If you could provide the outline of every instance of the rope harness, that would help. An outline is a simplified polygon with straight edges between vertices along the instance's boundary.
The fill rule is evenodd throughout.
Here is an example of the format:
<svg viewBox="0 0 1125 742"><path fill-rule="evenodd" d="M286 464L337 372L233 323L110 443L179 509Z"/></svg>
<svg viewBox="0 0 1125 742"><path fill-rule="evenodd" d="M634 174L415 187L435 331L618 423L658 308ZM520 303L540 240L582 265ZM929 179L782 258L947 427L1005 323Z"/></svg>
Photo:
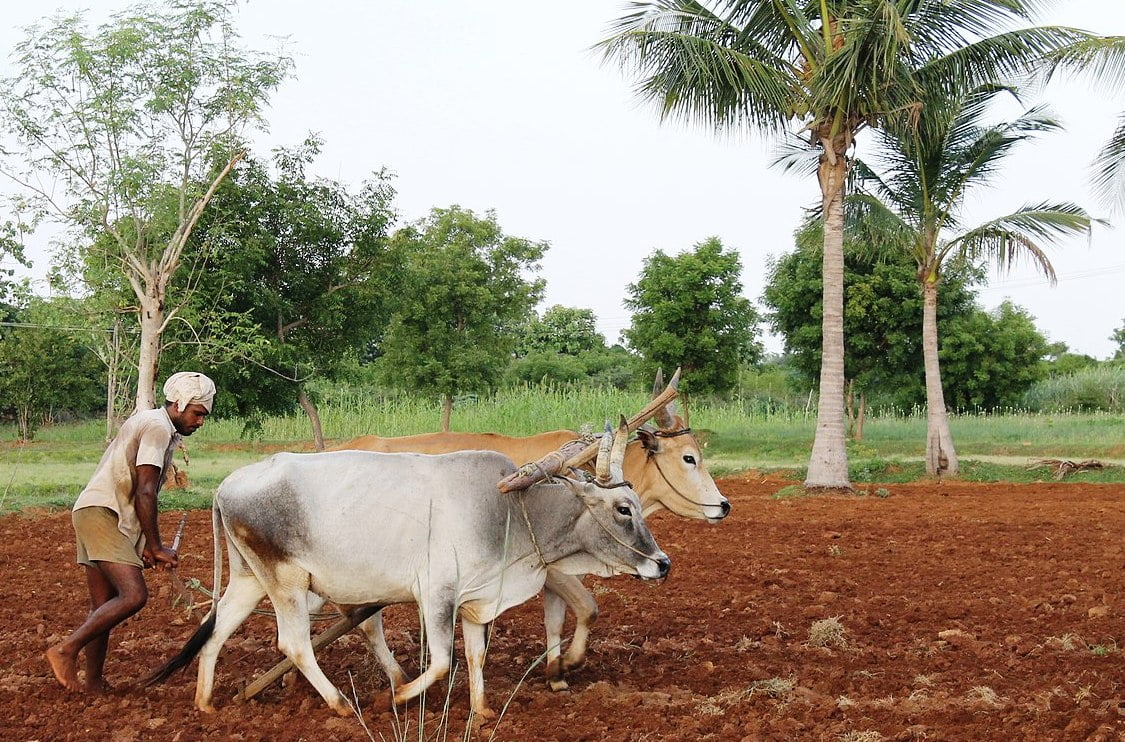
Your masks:
<svg viewBox="0 0 1125 742"><path fill-rule="evenodd" d="M599 519L587 501L582 499L583 504L594 521L609 537L628 550L645 559L656 562L655 558L637 549L624 541ZM529 532L533 547L540 562L544 567L548 566L537 540L526 507L525 497L526 489L518 492L518 499L525 524ZM568 478L558 476L559 480L569 488L574 496L580 498L579 487L578 483ZM609 484L598 483L595 479L594 484L603 489L611 489L623 487L632 487L631 483L627 481ZM554 481L553 477L547 481Z"/></svg>

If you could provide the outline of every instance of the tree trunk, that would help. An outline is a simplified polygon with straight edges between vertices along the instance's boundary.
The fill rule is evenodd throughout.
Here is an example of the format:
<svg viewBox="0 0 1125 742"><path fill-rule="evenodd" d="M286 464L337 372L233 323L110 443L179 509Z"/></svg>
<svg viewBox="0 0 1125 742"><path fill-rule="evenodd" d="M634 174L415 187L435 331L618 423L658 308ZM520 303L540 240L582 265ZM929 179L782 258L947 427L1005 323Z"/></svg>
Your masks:
<svg viewBox="0 0 1125 742"><path fill-rule="evenodd" d="M923 279L922 286L924 303L923 322L923 347L927 408L926 470L928 475L938 477L957 474L959 470L957 455L953 443L945 404L940 372L937 318L937 281Z"/></svg>
<svg viewBox="0 0 1125 742"><path fill-rule="evenodd" d="M804 483L805 488L851 489L848 471L844 401L843 272L843 190L848 162L840 152L832 160L823 155L818 172L824 205L822 355L820 375L817 423L807 477Z"/></svg>
<svg viewBox="0 0 1125 742"><path fill-rule="evenodd" d="M448 394L444 394L442 402L441 429L442 432L450 432L450 427L451 413L453 405L452 395Z"/></svg>
<svg viewBox="0 0 1125 742"><path fill-rule="evenodd" d="M866 393L861 390L860 394L858 411L856 418L854 439L857 441L863 441L863 431L865 419L866 405Z"/></svg>
<svg viewBox="0 0 1125 742"><path fill-rule="evenodd" d="M134 413L156 408L156 377L161 346L161 335L164 323L163 308L163 290L154 282L150 282L143 297L139 297L141 301L140 316L140 334L136 401Z"/></svg>
<svg viewBox="0 0 1125 742"><path fill-rule="evenodd" d="M298 401L301 407L309 418L313 433L315 451L323 451L325 447L321 421L318 411L315 405L308 397L304 389L302 387L298 393Z"/></svg>
<svg viewBox="0 0 1125 742"><path fill-rule="evenodd" d="M30 422L32 412L30 405L17 405L17 423L19 439L22 443L31 441L32 437Z"/></svg>
<svg viewBox="0 0 1125 742"><path fill-rule="evenodd" d="M115 404L116 398L120 356L119 319L115 318L108 352L107 377L106 414L106 423L105 442L109 442L113 439L116 427L115 414Z"/></svg>

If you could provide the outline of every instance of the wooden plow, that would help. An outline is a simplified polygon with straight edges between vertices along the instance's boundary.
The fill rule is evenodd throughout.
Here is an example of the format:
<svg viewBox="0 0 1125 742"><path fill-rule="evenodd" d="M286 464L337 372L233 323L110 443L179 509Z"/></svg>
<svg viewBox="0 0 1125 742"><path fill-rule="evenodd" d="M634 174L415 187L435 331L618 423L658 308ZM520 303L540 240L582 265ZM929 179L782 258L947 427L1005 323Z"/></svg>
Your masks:
<svg viewBox="0 0 1125 742"><path fill-rule="evenodd" d="M540 480L579 468L596 458L599 446L599 440L579 439L537 461L523 465L513 474L498 482L498 489L502 494L522 490ZM337 640L379 610L381 606L355 609L313 637L312 646L315 651ZM678 368L670 382L662 392L654 396L642 410L626 420L629 432L633 432L678 396L680 373ZM241 700L252 699L295 667L291 660L285 658L249 683L236 697Z"/></svg>

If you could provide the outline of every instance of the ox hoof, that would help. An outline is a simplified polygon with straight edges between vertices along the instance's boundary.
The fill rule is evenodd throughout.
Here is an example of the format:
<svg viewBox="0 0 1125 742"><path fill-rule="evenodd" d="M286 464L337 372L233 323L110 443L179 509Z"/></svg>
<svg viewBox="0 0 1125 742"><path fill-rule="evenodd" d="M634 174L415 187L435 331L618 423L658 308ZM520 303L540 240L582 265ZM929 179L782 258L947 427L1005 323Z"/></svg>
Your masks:
<svg viewBox="0 0 1125 742"><path fill-rule="evenodd" d="M547 685L550 690L554 692L564 691L569 689L569 686L566 680L562 678L553 678L547 680Z"/></svg>
<svg viewBox="0 0 1125 742"><path fill-rule="evenodd" d="M206 714L211 715L216 713L216 709L213 705L209 703L205 704L197 703L197 709L202 713Z"/></svg>
<svg viewBox="0 0 1125 742"><path fill-rule="evenodd" d="M477 718L483 720L494 720L497 716L496 712L489 707L485 707L480 709L474 709L473 711Z"/></svg>
<svg viewBox="0 0 1125 742"><path fill-rule="evenodd" d="M347 702L342 703L331 706L332 710L338 715L346 718L355 716L355 712Z"/></svg>

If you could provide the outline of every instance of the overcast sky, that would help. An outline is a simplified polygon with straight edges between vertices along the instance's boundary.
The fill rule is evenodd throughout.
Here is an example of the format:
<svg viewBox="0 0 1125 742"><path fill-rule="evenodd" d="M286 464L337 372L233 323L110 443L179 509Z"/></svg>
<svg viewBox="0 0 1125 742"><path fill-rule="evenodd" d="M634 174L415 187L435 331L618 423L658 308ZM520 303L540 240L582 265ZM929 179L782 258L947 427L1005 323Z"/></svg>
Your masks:
<svg viewBox="0 0 1125 742"><path fill-rule="evenodd" d="M296 62L295 75L274 94L268 116L270 131L254 138L259 151L300 142L309 131L320 132L327 144L314 172L355 185L383 166L396 173L397 208L404 222L425 216L433 206L460 205L481 213L493 209L507 234L550 242L540 275L547 281L545 306L555 304L593 308L606 339L614 343L630 318L621 302L647 256L659 249L674 255L713 235L742 255L744 295L758 302L770 256L789 251L802 208L818 197L816 182L770 169L772 145L753 135L721 139L708 130L660 121L651 107L637 102L624 75L589 51L624 5L613 0L572 0L563 4L507 0L325 0L321 1L247 0L235 18L246 47L268 49L282 36ZM1112 354L1111 332L1125 321L1125 254L1122 229L1098 229L1091 240L1072 240L1050 253L1060 281L1053 289L1026 266L992 279L979 298L989 310L1007 298L1029 310L1050 340L1067 342L1072 351L1105 358ZM1073 200L1097 211L1087 186L1089 161L1113 131L1118 111L1125 111L1125 92L1114 97L1074 82L1052 85L1044 95L1069 131L1049 136L1010 159L994 187L970 203L972 217L979 222L1040 200ZM1105 0L1069 0L1041 21L1075 26L1104 34L1125 34L1125 5ZM51 9L88 9L93 22L128 4L114 0L8 4L0 34L0 50L9 51L27 25ZM44 247L33 241L34 275L41 276L48 266ZM768 337L767 350L781 350L780 339ZM10 73L5 52L0 74Z"/></svg>

